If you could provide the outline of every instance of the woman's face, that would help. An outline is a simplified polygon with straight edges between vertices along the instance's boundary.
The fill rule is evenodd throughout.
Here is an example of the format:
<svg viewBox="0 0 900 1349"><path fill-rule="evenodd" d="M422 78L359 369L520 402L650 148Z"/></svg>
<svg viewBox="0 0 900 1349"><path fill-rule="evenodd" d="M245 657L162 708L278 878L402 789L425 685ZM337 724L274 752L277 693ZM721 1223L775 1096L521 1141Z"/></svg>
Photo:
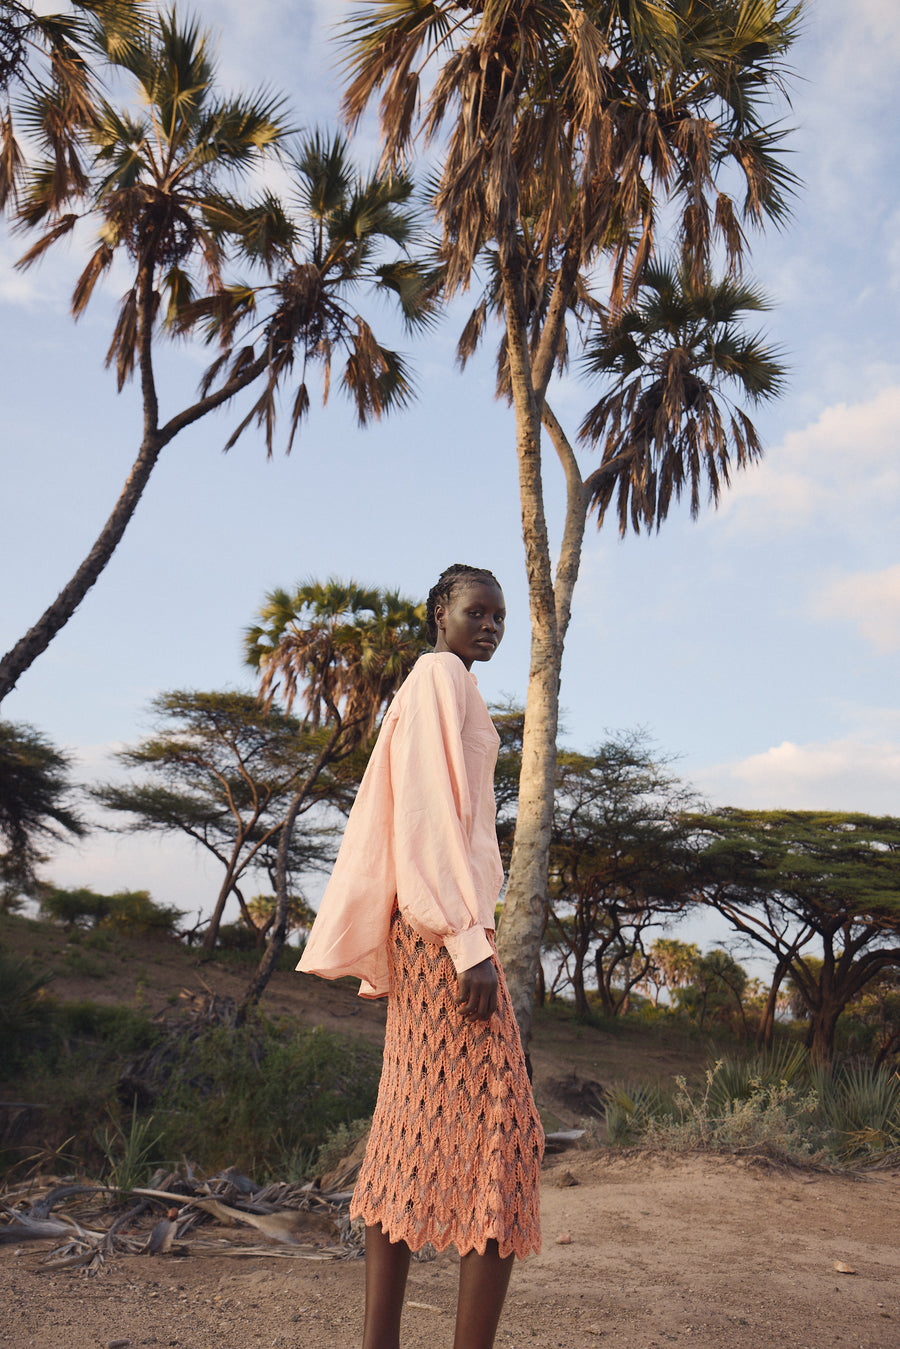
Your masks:
<svg viewBox="0 0 900 1349"><path fill-rule="evenodd" d="M504 634L506 611L502 590L494 584L482 582L471 582L455 586L448 604L438 603L435 608L435 620L438 630L435 652L450 651L457 655L469 670L474 661L486 661L491 659Z"/></svg>

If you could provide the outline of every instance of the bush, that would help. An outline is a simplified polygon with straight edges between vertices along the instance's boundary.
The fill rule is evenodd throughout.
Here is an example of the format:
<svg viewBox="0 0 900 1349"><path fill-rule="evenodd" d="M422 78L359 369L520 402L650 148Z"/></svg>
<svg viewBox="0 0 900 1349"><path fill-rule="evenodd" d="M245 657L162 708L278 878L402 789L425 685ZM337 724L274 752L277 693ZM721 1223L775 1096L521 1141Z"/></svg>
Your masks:
<svg viewBox="0 0 900 1349"><path fill-rule="evenodd" d="M819 1099L823 1121L834 1133L833 1148L844 1160L856 1159L900 1148L900 1074L868 1063L814 1071L813 1080Z"/></svg>
<svg viewBox="0 0 900 1349"><path fill-rule="evenodd" d="M110 911L111 897L97 894L88 888L68 890L55 889L43 895L40 901L41 914L53 921L62 924L67 932L76 927L97 927Z"/></svg>
<svg viewBox="0 0 900 1349"><path fill-rule="evenodd" d="M702 1095L693 1094L683 1077L677 1077L674 1110L648 1120L643 1142L672 1150L740 1150L791 1161L808 1161L823 1157L826 1140L818 1115L818 1099L812 1090L804 1094L786 1083L751 1083L748 1095L726 1099L720 1089L720 1105L715 1105L716 1083L722 1064L718 1063L706 1073L706 1086Z"/></svg>
<svg viewBox="0 0 900 1349"><path fill-rule="evenodd" d="M148 891L126 891L111 895L101 895L85 888L72 890L53 890L41 898L41 912L51 920L62 924L67 931L84 927L110 929L124 935L173 934L176 925L184 915L176 908L155 904Z"/></svg>
<svg viewBox="0 0 900 1349"><path fill-rule="evenodd" d="M257 936L243 921L220 925L216 941L217 955L220 950L232 952L237 951L259 953L260 948Z"/></svg>
<svg viewBox="0 0 900 1349"><path fill-rule="evenodd" d="M131 1055L147 1050L160 1041L164 1031L144 1013L123 1005L105 1005L86 1000L59 1005L55 1019L64 1036L101 1047L106 1055Z"/></svg>
<svg viewBox="0 0 900 1349"><path fill-rule="evenodd" d="M184 916L183 912L172 907L156 904L147 891L126 891L111 897L111 907L102 924L124 935L136 936L159 935L174 935L176 926Z"/></svg>
<svg viewBox="0 0 900 1349"><path fill-rule="evenodd" d="M0 1077L7 1076L28 1053L36 1037L44 1031L50 1016L50 1005L45 997L45 990L52 976L40 970L27 959L0 954Z"/></svg>
<svg viewBox="0 0 900 1349"><path fill-rule="evenodd" d="M317 1029L275 1023L258 1016L241 1027L222 1025L177 1037L132 1070L135 1077L144 1079L153 1097L152 1110L170 1159L186 1154L206 1169L234 1165L255 1176L275 1175L290 1157L293 1169L312 1167L318 1149L332 1131L372 1113L380 1074L379 1055L366 1044Z"/></svg>
<svg viewBox="0 0 900 1349"><path fill-rule="evenodd" d="M610 1144L638 1142L670 1150L743 1150L797 1162L816 1159L859 1163L900 1148L900 1074L868 1064L816 1070L802 1049L790 1046L746 1060L720 1059L707 1069L705 1087L699 1092L688 1087L684 1077L676 1077L676 1096L668 1103L657 1087L612 1088L606 1108L607 1139Z"/></svg>

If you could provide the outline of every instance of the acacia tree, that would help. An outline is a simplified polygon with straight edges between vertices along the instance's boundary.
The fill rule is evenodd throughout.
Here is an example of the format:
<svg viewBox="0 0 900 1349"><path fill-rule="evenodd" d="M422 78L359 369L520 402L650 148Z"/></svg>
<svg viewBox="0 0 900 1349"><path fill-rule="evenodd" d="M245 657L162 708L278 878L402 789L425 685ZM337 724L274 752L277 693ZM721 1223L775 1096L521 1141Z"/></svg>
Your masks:
<svg viewBox="0 0 900 1349"><path fill-rule="evenodd" d="M696 958L691 981L677 988L676 1001L697 1023L701 1031L709 1018L727 1023L733 1022L736 1016L745 1035L749 1032L743 999L749 983L747 972L726 949L716 947Z"/></svg>
<svg viewBox="0 0 900 1349"><path fill-rule="evenodd" d="M127 768L149 771L149 776L136 784L100 783L92 793L106 808L128 818L122 831L185 835L221 863L224 872L201 946L209 954L215 946L226 903L233 894L251 932L257 927L241 889L243 878L261 869L271 876L286 815L296 795L298 782L307 781L320 758L325 738L322 733L303 728L298 720L276 709L263 710L251 693L178 691L158 695L150 705L159 725L155 734L115 755ZM332 856L321 830L310 830L292 848L292 862L297 871L324 866ZM342 796L345 789L319 772L309 786L301 808L307 810L320 802Z"/></svg>
<svg viewBox="0 0 900 1349"><path fill-rule="evenodd" d="M67 837L78 838L86 833L86 827L73 807L69 757L51 744L44 735L28 725L0 721L0 844L0 909L16 908L21 894L33 892L36 884L36 869L45 859L41 845Z"/></svg>
<svg viewBox="0 0 900 1349"><path fill-rule="evenodd" d="M658 526L684 487L697 511L705 484L715 500L731 469L757 457L760 443L745 413L728 405L728 387L751 401L777 392L778 365L758 341L738 339L735 307L714 336L711 303L722 287L710 281L713 250L720 247L730 274L736 277L746 245L744 225L784 220L792 179L781 158L782 129L763 120L783 87L783 63L796 31L801 6L785 0L479 0L370 0L348 21L346 115L352 126L378 91L385 165L405 163L417 134L443 150L434 175L433 206L442 230L448 294L477 284L481 263L488 281L459 344L462 361L472 353L493 311L503 326L497 389L514 405L521 508L532 627L532 644L517 831L498 941L520 1027L527 1041L542 929L552 820L561 663L588 511L593 506L601 523L612 490L631 503L634 525ZM600 466L586 473L551 404L551 376L566 365L577 330L571 320L594 328L588 366L613 378L613 388L583 420L582 437L604 447ZM649 283L662 210L673 224L684 321L661 325L657 346L631 365L615 364L618 350ZM541 447L542 424L562 465L568 495L554 573L544 506Z"/></svg>
<svg viewBox="0 0 900 1349"><path fill-rule="evenodd" d="M288 449L310 406L309 377L317 367L327 396L332 368L342 362L340 389L353 400L361 425L406 403L412 390L403 357L381 344L356 305L358 290L393 298L409 328L428 322L435 311L427 273L408 256L416 219L408 205L412 184L400 174L363 176L351 165L343 138L306 135L292 152L283 101L271 93L233 96L219 92L208 36L191 21L181 24L175 10L149 18L126 43L98 18L95 35L110 73L134 92L126 108L95 97L80 133L86 153L85 179L57 174L52 157L25 168L17 224L40 235L18 264L28 268L84 221L97 227L96 245L73 291L72 312L78 319L118 259L132 281L121 303L107 357L120 389L137 373L144 415L138 454L115 507L82 565L30 631L0 661L0 701L51 642L101 574L125 531L160 455L176 436L259 381L263 390L225 448L254 420L263 428L268 452L272 452L280 390L290 395ZM163 422L154 356L161 339L202 337L222 348L203 378L197 399ZM291 212L269 189L251 191L252 176L273 154L283 155L293 177Z"/></svg>
<svg viewBox="0 0 900 1349"><path fill-rule="evenodd" d="M809 1017L807 1043L814 1059L823 1063L833 1056L835 1027L844 1008L882 971L900 967L900 819L824 812L757 812L729 810L695 818L694 823L705 843L697 896L726 917L737 931L765 949L777 962L760 1033L764 1042L769 1042L779 988L787 974Z"/></svg>
<svg viewBox="0 0 900 1349"><path fill-rule="evenodd" d="M612 1016L627 1009L630 990L645 980L651 961L645 934L684 910L689 900L694 851L683 811L695 797L653 757L639 733L613 739L590 756L563 751L558 757L555 811L551 843L547 931L571 960L571 978L577 1011L584 1016L589 1010L584 971L591 956L603 1014Z"/></svg>
<svg viewBox="0 0 900 1349"><path fill-rule="evenodd" d="M240 1004L239 1021L262 994L275 968L286 939L290 896L290 851L295 821L324 767L338 773L343 764L358 783L377 721L421 653L430 646L425 621L425 606L396 593L367 589L333 579L326 583L306 582L290 593L281 589L270 593L260 613L260 621L246 632L246 661L260 673L260 701L267 710L278 697L288 714L299 696L305 707L305 725L321 729L324 744L313 766L296 784L279 838L275 875L275 911L265 955Z"/></svg>

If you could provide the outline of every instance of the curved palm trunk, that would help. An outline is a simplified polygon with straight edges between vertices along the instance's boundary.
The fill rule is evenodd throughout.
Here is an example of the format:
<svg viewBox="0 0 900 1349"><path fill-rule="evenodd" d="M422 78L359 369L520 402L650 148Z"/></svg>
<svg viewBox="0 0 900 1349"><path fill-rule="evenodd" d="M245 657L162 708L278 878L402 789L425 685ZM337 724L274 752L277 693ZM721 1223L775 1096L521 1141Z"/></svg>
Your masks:
<svg viewBox="0 0 900 1349"><path fill-rule="evenodd" d="M89 553L72 578L37 622L0 661L0 702L12 691L20 677L47 648L55 636L70 619L109 561L136 509L163 446L159 436L153 435L145 440L114 509Z"/></svg>
<svg viewBox="0 0 900 1349"><path fill-rule="evenodd" d="M179 432L228 400L258 377L267 365L266 351L214 394L207 395L174 417L162 428L158 428L158 404L152 361L152 334L154 301L151 268L142 266L137 279L139 337L138 346L144 422L144 434L140 450L113 511L89 553L68 583L38 621L0 661L0 704L13 689L21 676L47 648L53 639L69 620L104 570L131 520L162 450Z"/></svg>

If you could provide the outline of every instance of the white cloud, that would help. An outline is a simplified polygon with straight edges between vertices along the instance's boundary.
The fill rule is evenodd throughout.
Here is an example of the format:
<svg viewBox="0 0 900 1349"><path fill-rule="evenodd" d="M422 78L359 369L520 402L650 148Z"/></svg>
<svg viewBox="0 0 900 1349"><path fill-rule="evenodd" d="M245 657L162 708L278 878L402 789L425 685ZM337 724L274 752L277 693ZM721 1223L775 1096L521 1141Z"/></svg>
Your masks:
<svg viewBox="0 0 900 1349"><path fill-rule="evenodd" d="M823 207L828 209L832 229L838 218L846 230L858 226L859 210L858 187L880 171L891 151L894 129L892 118L884 112L891 107L900 52L900 25L897 21L896 0L859 0L851 7L822 0L809 8L804 35L793 54L802 80L796 86L805 178ZM853 88L855 97L848 100L846 90Z"/></svg>
<svg viewBox="0 0 900 1349"><path fill-rule="evenodd" d="M714 765L691 774L693 783L715 804L747 808L863 811L872 814L900 814L900 741L858 732L826 742L799 744L787 741L744 759L727 764ZM886 721L896 720L896 714L887 714Z"/></svg>
<svg viewBox="0 0 900 1349"><path fill-rule="evenodd" d="M879 571L859 572L834 579L823 587L814 598L813 611L818 617L847 621L855 624L860 634L882 653L900 648L900 564Z"/></svg>
<svg viewBox="0 0 900 1349"><path fill-rule="evenodd" d="M724 499L720 512L742 528L780 532L788 528L817 524L824 530L871 529L871 517L895 508L900 495L900 385L891 385L864 402L854 404L840 403L825 409L814 423L787 435L781 444L771 450L761 464L737 476L731 491Z"/></svg>

